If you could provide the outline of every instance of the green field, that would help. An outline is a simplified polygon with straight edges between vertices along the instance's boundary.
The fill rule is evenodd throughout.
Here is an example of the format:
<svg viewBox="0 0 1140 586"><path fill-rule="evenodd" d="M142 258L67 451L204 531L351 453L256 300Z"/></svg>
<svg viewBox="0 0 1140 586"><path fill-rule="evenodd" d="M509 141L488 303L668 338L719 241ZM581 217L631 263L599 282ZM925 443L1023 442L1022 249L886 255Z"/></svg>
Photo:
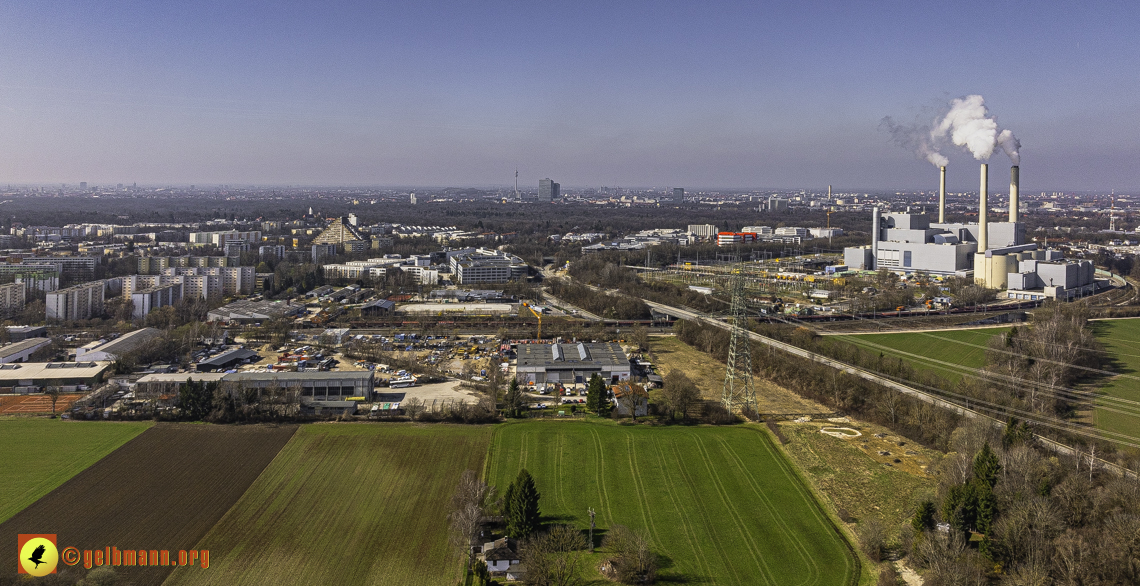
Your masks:
<svg viewBox="0 0 1140 586"><path fill-rule="evenodd" d="M196 547L211 551L211 567L207 570L175 570L168 584L351 584L451 585L459 578L460 564L449 553L446 517L450 500L461 473L466 469L481 471L493 430L488 426L339 424L302 426L232 509L217 523Z"/></svg>
<svg viewBox="0 0 1140 586"><path fill-rule="evenodd" d="M989 328L962 330L830 336L826 338L855 344L869 351L895 356L911 363L916 370L928 370L952 382L960 381L963 371L981 368L985 365L985 346L994 335L1003 334L1009 331L1009 327Z"/></svg>
<svg viewBox="0 0 1140 586"><path fill-rule="evenodd" d="M662 560L659 581L705 584L842 585L854 583L860 578L860 564L792 467L774 448L765 432L755 427L699 428L631 426L570 421L513 423L499 427L494 437L487 481L505 488L522 467L530 470L542 496L540 507L546 520L588 527L587 508L595 508L599 530L621 523L647 535Z"/></svg>
<svg viewBox="0 0 1140 586"><path fill-rule="evenodd" d="M116 449L149 427L152 423L72 422L56 419L0 418L0 454L4 454L4 465L0 467L0 523L6 520Z"/></svg>
<svg viewBox="0 0 1140 586"><path fill-rule="evenodd" d="M1102 388L1103 392L1111 397L1140 402L1140 379L1127 377L1140 377L1140 319L1120 319L1092 322L1091 326L1095 334L1116 362L1114 370L1128 376L1113 377ZM1095 425L1102 429L1128 434L1140 438L1140 417L1107 410L1102 402L1098 402L1098 407L1094 412Z"/></svg>

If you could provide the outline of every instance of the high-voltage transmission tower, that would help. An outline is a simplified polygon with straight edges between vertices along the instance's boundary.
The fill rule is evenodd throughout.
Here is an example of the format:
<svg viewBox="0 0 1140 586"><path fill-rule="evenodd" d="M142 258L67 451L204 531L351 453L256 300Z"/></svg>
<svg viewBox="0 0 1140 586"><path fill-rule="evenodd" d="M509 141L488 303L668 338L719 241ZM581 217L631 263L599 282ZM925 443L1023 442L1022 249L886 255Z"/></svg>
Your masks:
<svg viewBox="0 0 1140 586"><path fill-rule="evenodd" d="M731 305L732 321L730 346L727 359L727 366L723 389L723 404L730 413L738 409L746 412L757 413L757 404L753 382L746 302L744 264L738 263L732 271L730 278L732 296Z"/></svg>

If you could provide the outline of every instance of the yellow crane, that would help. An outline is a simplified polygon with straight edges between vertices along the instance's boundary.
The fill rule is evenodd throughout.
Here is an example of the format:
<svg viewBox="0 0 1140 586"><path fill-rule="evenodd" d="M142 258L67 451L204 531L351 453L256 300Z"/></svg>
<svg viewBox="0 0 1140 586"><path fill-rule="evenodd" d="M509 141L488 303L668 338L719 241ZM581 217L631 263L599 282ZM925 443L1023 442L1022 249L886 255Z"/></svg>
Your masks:
<svg viewBox="0 0 1140 586"><path fill-rule="evenodd" d="M530 310L534 314L538 321L537 339L541 339L541 327L542 323L541 318L541 313L534 309L532 305L524 301L522 304Z"/></svg>

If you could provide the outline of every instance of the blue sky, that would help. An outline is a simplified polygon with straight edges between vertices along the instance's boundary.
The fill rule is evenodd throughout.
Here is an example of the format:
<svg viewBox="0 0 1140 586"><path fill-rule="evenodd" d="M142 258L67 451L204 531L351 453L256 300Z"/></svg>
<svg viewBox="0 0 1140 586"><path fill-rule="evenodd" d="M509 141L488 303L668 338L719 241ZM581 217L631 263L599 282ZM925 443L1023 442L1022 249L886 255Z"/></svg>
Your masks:
<svg viewBox="0 0 1140 586"><path fill-rule="evenodd" d="M891 142L878 123L887 114L901 121L928 120L953 97L980 93L1003 128L1011 128L1022 141L1022 179L1025 190L1140 190L1140 45L1134 37L1140 11L1136 2L965 2L405 2L188 2L5 2L0 12L0 182L484 185L510 184L517 164L524 187L547 175L569 186L651 186L868 189L936 187L937 170ZM975 188L977 165L966 153L950 153L950 189ZM999 151L989 162L1003 168L1009 162Z"/></svg>

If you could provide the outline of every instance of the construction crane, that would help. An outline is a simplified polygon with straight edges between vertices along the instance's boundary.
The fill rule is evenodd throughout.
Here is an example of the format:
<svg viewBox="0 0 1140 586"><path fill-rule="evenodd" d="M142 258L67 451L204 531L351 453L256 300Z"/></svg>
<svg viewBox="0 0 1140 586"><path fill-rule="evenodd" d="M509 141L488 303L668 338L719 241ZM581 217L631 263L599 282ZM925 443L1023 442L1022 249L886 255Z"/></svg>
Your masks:
<svg viewBox="0 0 1140 586"><path fill-rule="evenodd" d="M537 339L541 339L541 328L542 322L541 313L536 310L532 305L524 301L522 304L530 310L535 316L538 320Z"/></svg>

